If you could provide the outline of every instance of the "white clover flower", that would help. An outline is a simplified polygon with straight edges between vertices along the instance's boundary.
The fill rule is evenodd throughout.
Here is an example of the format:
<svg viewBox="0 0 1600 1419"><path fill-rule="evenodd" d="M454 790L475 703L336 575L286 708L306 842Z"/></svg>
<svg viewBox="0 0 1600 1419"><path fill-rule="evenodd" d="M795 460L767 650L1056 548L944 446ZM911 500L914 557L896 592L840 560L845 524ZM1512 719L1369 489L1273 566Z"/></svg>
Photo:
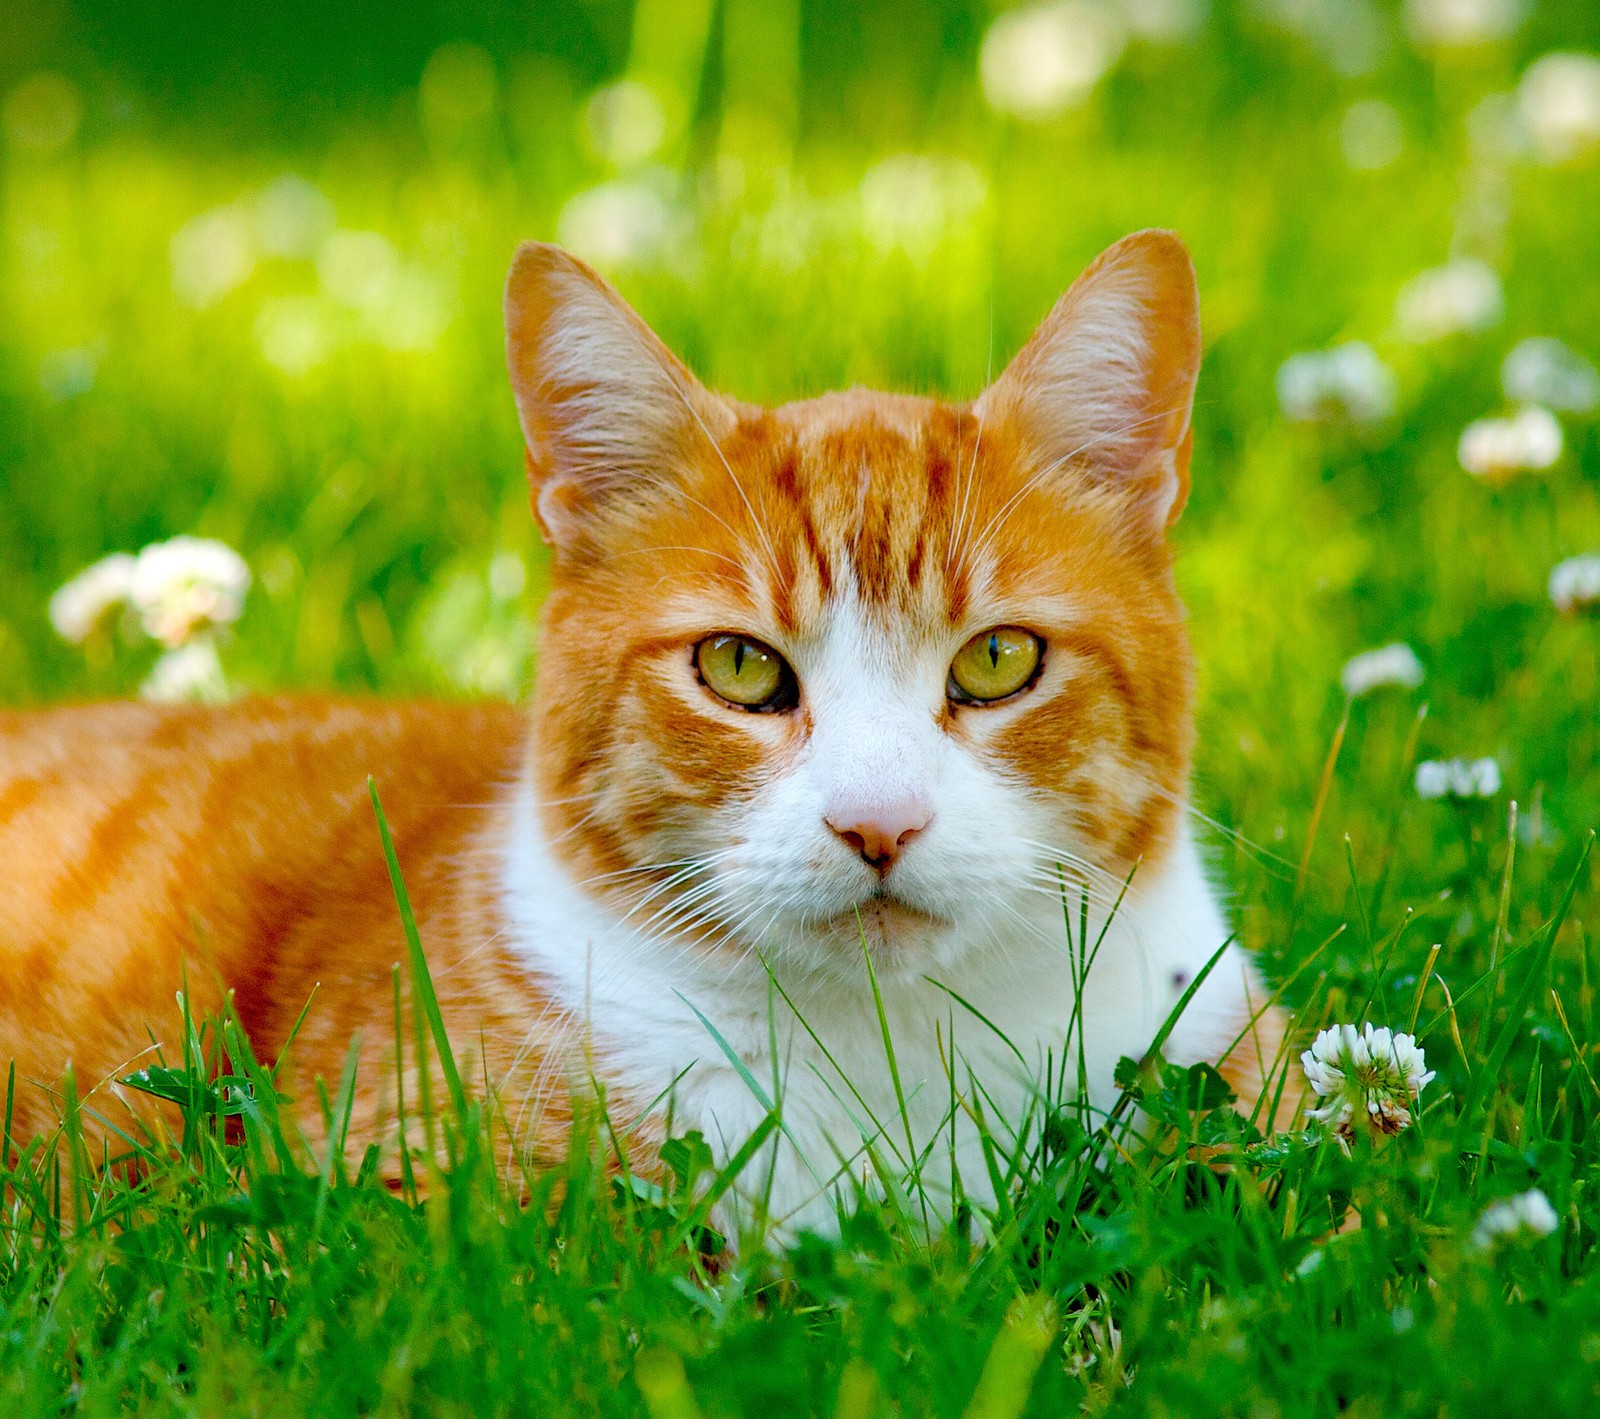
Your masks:
<svg viewBox="0 0 1600 1419"><path fill-rule="evenodd" d="M1497 760L1488 757L1472 760L1458 757L1443 761L1435 760L1425 761L1417 765L1414 782L1417 795L1426 800L1446 798L1461 800L1493 798L1500 791L1502 780Z"/></svg>
<svg viewBox="0 0 1600 1419"><path fill-rule="evenodd" d="M1463 431L1458 442L1458 460L1463 469L1474 476L1492 482L1502 482L1521 470L1547 470L1560 458L1565 444L1560 424L1548 410L1536 405L1528 405L1509 418L1492 418L1473 421Z"/></svg>
<svg viewBox="0 0 1600 1419"><path fill-rule="evenodd" d="M271 182L255 196L252 213L254 233L259 249L266 255L295 259L311 258L336 225L336 214L332 203L312 182L287 172Z"/></svg>
<svg viewBox="0 0 1600 1419"><path fill-rule="evenodd" d="M248 279L255 269L257 258L254 227L246 211L227 205L201 214L186 223L173 237L170 246L171 275L174 291L184 303L199 310L214 304Z"/></svg>
<svg viewBox="0 0 1600 1419"><path fill-rule="evenodd" d="M1485 262L1464 256L1420 273L1404 285L1396 298L1395 317L1400 334L1414 343L1424 343L1452 335L1479 333L1498 323L1504 312L1504 300L1499 276Z"/></svg>
<svg viewBox="0 0 1600 1419"><path fill-rule="evenodd" d="M1502 390L1510 401L1521 404L1540 405L1573 413L1589 413L1600 404L1600 374L1593 364L1558 339L1547 337L1522 339L1506 356L1501 369Z"/></svg>
<svg viewBox="0 0 1600 1419"><path fill-rule="evenodd" d="M1592 552L1564 560L1551 571L1548 582L1549 599L1557 609L1565 614L1600 611L1600 552Z"/></svg>
<svg viewBox="0 0 1600 1419"><path fill-rule="evenodd" d="M1480 44L1504 38L1515 31L1526 15L1525 0L1406 0L1404 11L1408 31L1418 43L1450 47Z"/></svg>
<svg viewBox="0 0 1600 1419"><path fill-rule="evenodd" d="M560 243L603 268L649 264L660 257L670 242L676 222L675 210L653 181L630 179L605 183L574 195L562 209L556 227Z"/></svg>
<svg viewBox="0 0 1600 1419"><path fill-rule="evenodd" d="M1559 1227L1559 1217L1542 1189L1534 1188L1525 1192L1493 1203L1480 1216L1472 1235L1473 1244L1481 1250L1491 1250L1500 1242L1522 1238L1540 1239L1551 1235Z"/></svg>
<svg viewBox="0 0 1600 1419"><path fill-rule="evenodd" d="M1210 0L1122 0L1119 7L1131 30L1142 39L1156 43L1186 42L1198 38L1209 18Z"/></svg>
<svg viewBox="0 0 1600 1419"><path fill-rule="evenodd" d="M112 610L126 602L130 596L135 558L120 552L106 556L79 573L55 592L49 603L49 620L59 635L71 644L82 644Z"/></svg>
<svg viewBox="0 0 1600 1419"><path fill-rule="evenodd" d="M134 561L128 595L146 633L171 649L182 645L203 628L232 623L239 618L252 577L246 564L236 551L213 539L181 536L145 547Z"/></svg>
<svg viewBox="0 0 1600 1419"><path fill-rule="evenodd" d="M632 167L651 158L660 150L668 135L667 115L654 89L636 80L625 79L596 89L585 105L585 123L596 153L618 168Z"/></svg>
<svg viewBox="0 0 1600 1419"><path fill-rule="evenodd" d="M1302 352L1291 356L1280 366L1276 379L1278 397L1285 416L1297 422L1340 421L1369 424L1383 419L1394 411L1397 389L1394 375L1368 344L1354 340L1323 351Z"/></svg>
<svg viewBox="0 0 1600 1419"><path fill-rule="evenodd" d="M860 188L862 229L879 250L903 250L917 258L926 258L948 232L968 228L974 215L982 208L988 192L984 174L962 159L899 153L878 163L864 174Z"/></svg>
<svg viewBox="0 0 1600 1419"><path fill-rule="evenodd" d="M1098 80L1119 60L1127 42L1123 17L1109 5L1089 0L1058 0L1002 13L990 24L980 50L980 76L985 96L994 110L1037 122L1050 119L1087 96Z"/></svg>
<svg viewBox="0 0 1600 1419"><path fill-rule="evenodd" d="M1340 678L1341 687L1350 699L1359 698L1374 690L1389 686L1414 688L1421 684L1425 676L1424 668L1413 650L1406 643L1394 643L1353 656L1344 666Z"/></svg>
<svg viewBox="0 0 1600 1419"><path fill-rule="evenodd" d="M264 301L257 315L254 330L258 348L267 362L287 374L301 376L321 364L332 354L341 338L335 314L326 299L311 295L285 295Z"/></svg>
<svg viewBox="0 0 1600 1419"><path fill-rule="evenodd" d="M1318 1034L1311 1047L1302 1054L1301 1063L1309 1085L1324 1103L1308 1113L1348 1143L1359 1129L1373 1135L1398 1133L1411 1123L1411 1106L1436 1074L1426 1069L1424 1054L1412 1035L1366 1024L1359 1029L1349 1024L1329 1027Z"/></svg>
<svg viewBox="0 0 1600 1419"><path fill-rule="evenodd" d="M208 635L201 637L162 654L141 686L140 698L157 703L221 703L229 698L230 690L214 644Z"/></svg>
<svg viewBox="0 0 1600 1419"><path fill-rule="evenodd" d="M1550 53L1535 61L1522 76L1517 93L1518 113L1528 141L1535 155L1546 164L1558 164L1580 156L1600 144L1600 57L1585 53Z"/></svg>

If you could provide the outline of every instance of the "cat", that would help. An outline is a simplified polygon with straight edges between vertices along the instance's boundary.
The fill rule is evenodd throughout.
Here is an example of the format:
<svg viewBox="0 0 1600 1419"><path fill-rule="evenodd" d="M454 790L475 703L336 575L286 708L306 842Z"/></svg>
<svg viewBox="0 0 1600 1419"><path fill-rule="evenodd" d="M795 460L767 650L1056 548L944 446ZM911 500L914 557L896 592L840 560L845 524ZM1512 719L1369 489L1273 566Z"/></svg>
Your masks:
<svg viewBox="0 0 1600 1419"><path fill-rule="evenodd" d="M1193 394L1201 357L1197 286L1187 251L1173 234L1145 230L1116 243L1077 280L999 377L970 404L855 389L766 410L708 391L589 267L549 244L518 249L505 293L507 356L537 517L553 559L531 708L266 697L217 708L98 704L0 717L0 1061L17 1060L17 1137L53 1124L67 1065L103 1138L149 1123L150 1101L118 1081L163 1050L180 1055L178 989L198 1017L231 1001L259 1056L274 1061L307 1000L315 997L283 1068L290 1094L339 1077L353 1035L361 1041L350 1149L381 1140L394 1175L394 969L406 952L365 784L381 792L457 1058L494 1095L516 1148L538 1160L561 1156L577 1101L596 1084L645 1155L673 1131L700 1130L720 1162L737 1151L781 1096L782 1123L728 1205L762 1202L775 1226L831 1229L866 1155L934 1147L921 1181L936 1208L988 1189L975 1116L1000 1135L1019 1124L1048 1073L1109 1108L1117 1060L1145 1052L1186 989L1213 963L1164 1045L1170 1059L1213 1062L1270 1119L1287 1023L1226 926L1187 808L1195 680L1167 534L1188 496ZM400 1075L415 1099L415 1058Z"/></svg>

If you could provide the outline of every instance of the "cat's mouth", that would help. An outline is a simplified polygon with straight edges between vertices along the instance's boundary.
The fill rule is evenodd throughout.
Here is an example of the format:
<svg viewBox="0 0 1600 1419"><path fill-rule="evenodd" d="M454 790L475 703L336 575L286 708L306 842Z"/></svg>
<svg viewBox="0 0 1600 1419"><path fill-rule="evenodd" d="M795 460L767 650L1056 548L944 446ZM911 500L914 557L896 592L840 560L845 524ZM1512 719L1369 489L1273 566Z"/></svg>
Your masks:
<svg viewBox="0 0 1600 1419"><path fill-rule="evenodd" d="M931 934L952 927L954 922L881 889L853 907L839 913L822 923L825 930L858 943L864 934L868 946L881 948L909 946Z"/></svg>

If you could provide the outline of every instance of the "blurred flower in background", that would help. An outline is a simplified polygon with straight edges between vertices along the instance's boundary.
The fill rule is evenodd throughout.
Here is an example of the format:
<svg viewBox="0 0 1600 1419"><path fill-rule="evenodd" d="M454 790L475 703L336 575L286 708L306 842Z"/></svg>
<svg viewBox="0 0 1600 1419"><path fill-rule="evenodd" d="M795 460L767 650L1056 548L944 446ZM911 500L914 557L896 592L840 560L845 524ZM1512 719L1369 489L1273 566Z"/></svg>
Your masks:
<svg viewBox="0 0 1600 1419"><path fill-rule="evenodd" d="M50 600L50 621L63 640L83 645L121 611L123 630L134 638L147 637L165 648L141 687L142 697L165 702L226 699L229 691L218 653L216 637L240 618L251 580L247 564L232 548L212 539L181 536L145 547L139 554L113 553L91 565L60 588Z"/></svg>
<svg viewBox="0 0 1600 1419"><path fill-rule="evenodd" d="M673 179L664 171L608 182L577 194L564 205L557 223L557 240L565 247L604 270L653 264L664 255L683 219L667 195Z"/></svg>
<svg viewBox="0 0 1600 1419"><path fill-rule="evenodd" d="M1565 560L1552 569L1548 581L1548 592L1552 604L1565 615L1600 611L1600 552L1579 555Z"/></svg>
<svg viewBox="0 0 1600 1419"><path fill-rule="evenodd" d="M1506 38L1520 26L1527 14L1526 0L1406 0L1403 12L1407 30L1416 42L1423 45L1462 46L1482 44Z"/></svg>
<svg viewBox="0 0 1600 1419"><path fill-rule="evenodd" d="M140 687L140 698L156 703L224 703L232 696L214 641L209 637L203 637L190 643L162 653Z"/></svg>
<svg viewBox="0 0 1600 1419"><path fill-rule="evenodd" d="M949 232L967 228L987 200L987 183L981 171L962 159L903 154L889 157L868 170L860 185L862 230L878 249L901 249L914 257L927 258Z"/></svg>
<svg viewBox="0 0 1600 1419"><path fill-rule="evenodd" d="M145 547L133 562L127 597L147 636L172 649L188 642L198 631L233 624L241 614L252 577L247 565L235 550L214 539L181 536Z"/></svg>
<svg viewBox="0 0 1600 1419"><path fill-rule="evenodd" d="M1047 121L1084 99L1121 56L1127 41L1126 25L1120 12L1109 4L1088 0L1060 0L1056 3L1030 6L1001 14L991 23L980 50L980 75L985 96L995 110L1028 121Z"/></svg>
<svg viewBox="0 0 1600 1419"><path fill-rule="evenodd" d="M172 239L170 250L173 288L181 301L197 310L209 307L243 284L255 270L257 256L253 228L246 211L227 205L198 215L181 227Z"/></svg>
<svg viewBox="0 0 1600 1419"><path fill-rule="evenodd" d="M608 162L619 168L633 167L656 156L668 135L667 116L659 98L652 88L638 80L624 79L597 89L590 97L584 109L586 130L594 150Z"/></svg>
<svg viewBox="0 0 1600 1419"><path fill-rule="evenodd" d="M1592 412L1600 403L1600 374L1590 362L1559 340L1548 337L1532 337L1519 342L1506 356L1501 369L1502 389L1508 399L1515 403L1537 405L1579 414Z"/></svg>
<svg viewBox="0 0 1600 1419"><path fill-rule="evenodd" d="M1580 157L1600 145L1600 57L1590 54L1561 52L1544 55L1528 68L1517 89L1517 111L1531 150L1543 163L1558 164Z"/></svg>
<svg viewBox="0 0 1600 1419"><path fill-rule="evenodd" d="M48 613L52 626L63 639L73 644L81 644L104 623L111 613L125 605L130 595L135 558L130 554L118 552L106 556L81 572L57 590L51 598Z"/></svg>
<svg viewBox="0 0 1600 1419"><path fill-rule="evenodd" d="M1533 1189L1495 1202L1484 1210L1474 1228L1473 1243L1481 1250L1491 1250L1503 1243L1519 1239L1541 1239L1554 1233L1559 1225L1559 1219L1547 1196L1540 1188Z"/></svg>
<svg viewBox="0 0 1600 1419"><path fill-rule="evenodd" d="M1472 760L1457 757L1445 761L1432 760L1419 763L1415 772L1415 791L1424 800L1450 799L1467 800L1492 798L1499 793L1502 781L1498 761L1488 757Z"/></svg>
<svg viewBox="0 0 1600 1419"><path fill-rule="evenodd" d="M1463 257L1423 272L1406 283L1397 296L1395 311L1397 327L1403 337L1419 344L1453 335L1481 333L1499 323L1504 313L1504 300L1500 280L1494 270L1478 258Z"/></svg>
<svg viewBox="0 0 1600 1419"><path fill-rule="evenodd" d="M1464 429L1458 442L1458 459L1463 469L1474 476L1490 482L1501 482L1521 471L1542 471L1554 465L1561 456L1564 440L1560 424L1548 410L1531 404L1510 417L1475 420Z"/></svg>
<svg viewBox="0 0 1600 1419"><path fill-rule="evenodd" d="M1275 381L1280 405L1286 417L1296 422L1343 421L1361 424L1382 421L1394 412L1398 387L1393 373L1368 343L1353 340L1323 351L1302 352L1289 357L1280 367Z"/></svg>
<svg viewBox="0 0 1600 1419"><path fill-rule="evenodd" d="M1410 646L1404 643L1394 643L1353 656L1344 666L1340 678L1341 687L1350 699L1360 698L1380 688L1391 687L1414 688L1422 684L1425 677L1424 667Z"/></svg>
<svg viewBox="0 0 1600 1419"><path fill-rule="evenodd" d="M277 258L304 260L314 258L321 244L336 228L336 214L333 204L316 185L293 173L286 173L271 182L258 193L250 204L255 241L261 252Z"/></svg>

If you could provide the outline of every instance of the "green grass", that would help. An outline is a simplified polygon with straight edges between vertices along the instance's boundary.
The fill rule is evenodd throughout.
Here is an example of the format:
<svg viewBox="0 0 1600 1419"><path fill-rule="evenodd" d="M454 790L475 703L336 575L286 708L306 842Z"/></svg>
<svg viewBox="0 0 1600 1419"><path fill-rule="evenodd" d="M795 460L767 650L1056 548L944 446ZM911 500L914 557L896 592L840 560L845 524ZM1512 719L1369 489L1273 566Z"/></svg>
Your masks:
<svg viewBox="0 0 1600 1419"><path fill-rule="evenodd" d="M515 692L536 672L524 631L547 575L527 513L516 422L500 365L499 286L515 240L573 230L572 197L618 176L586 139L581 108L593 85L626 69L677 91L691 125L657 174L675 228L664 252L609 268L628 298L712 383L768 400L853 381L972 395L1097 249L1138 225L1177 227L1195 251L1207 328L1191 504L1176 534L1203 682L1197 796L1238 929L1304 1022L1416 1023L1436 1078L1415 1128L1352 1157L1313 1136L1254 1142L1201 1075L1129 1078L1175 1132L1158 1146L1086 1134L1070 1106L1042 1111L1000 1207L977 1228L925 1236L916 1188L860 1206L837 1241L715 1251L702 1153L684 1139L673 1185L659 1193L607 1170L618 1142L592 1112L563 1171L508 1180L494 1169L495 1109L442 1088L428 1109L450 1165L415 1159L420 1202L309 1148L238 1040L226 1052L248 1090L209 1082L228 1022L199 1022L159 1086L183 1101L177 1137L127 1141L139 1171L86 1169L70 1096L59 1133L0 1151L0 1413L975 1414L1591 1414L1600 1409L1598 854L1585 852L1600 815L1600 622L1556 615L1544 587L1555 561L1600 547L1600 433L1593 418L1562 416L1567 449L1553 469L1489 488L1455 463L1466 422L1502 410L1499 362L1520 337L1553 334L1600 358L1600 161L1497 160L1469 142L1468 116L1548 49L1600 50L1600 16L1546 2L1508 39L1457 52L1419 51L1396 22L1375 69L1346 77L1256 7L1219 2L1196 40L1132 46L1083 105L1040 127L990 113L974 78L987 9L807 6L800 83L752 117L732 45L689 84L628 50L624 8L398 28L347 76L325 53L263 54L208 31L202 45L257 79L225 92L171 34L167 54L109 7L0 49L0 89L41 64L69 73L84 104L77 134L53 149L9 140L0 186L0 700L21 704L137 690L153 652L106 635L81 652L55 638L44 611L53 588L99 555L186 531L224 538L258 577L223 662L237 685L466 694ZM249 202L285 170L315 181L344 229L382 232L413 285L365 305L303 257L261 254L249 276L200 309L174 294L171 238L200 212ZM1287 423L1272 382L1288 354L1368 339L1397 373L1396 412L1370 428ZM1412 345L1393 333L1398 288L1454 252L1486 258L1504 281L1505 317L1485 332ZM1506 786L1489 804L1422 802L1410 785L1418 758L1494 755ZM1349 654L1395 639L1415 647L1428 679L1345 706L1337 674ZM1392 103L1406 138L1392 166L1354 172L1340 154L1342 115L1370 96ZM1552 1200L1559 1231L1484 1251L1470 1237L1485 1205L1536 1185ZM911 150L960 159L933 182L950 215L911 228L882 161ZM293 373L266 356L295 320L327 340L321 360ZM433 47L466 33L485 43L493 86L470 50L430 65L422 104L413 88ZM1188 1138L1224 1145L1226 1170L1191 1163ZM336 1126L349 1081L328 1080L324 1106Z"/></svg>

